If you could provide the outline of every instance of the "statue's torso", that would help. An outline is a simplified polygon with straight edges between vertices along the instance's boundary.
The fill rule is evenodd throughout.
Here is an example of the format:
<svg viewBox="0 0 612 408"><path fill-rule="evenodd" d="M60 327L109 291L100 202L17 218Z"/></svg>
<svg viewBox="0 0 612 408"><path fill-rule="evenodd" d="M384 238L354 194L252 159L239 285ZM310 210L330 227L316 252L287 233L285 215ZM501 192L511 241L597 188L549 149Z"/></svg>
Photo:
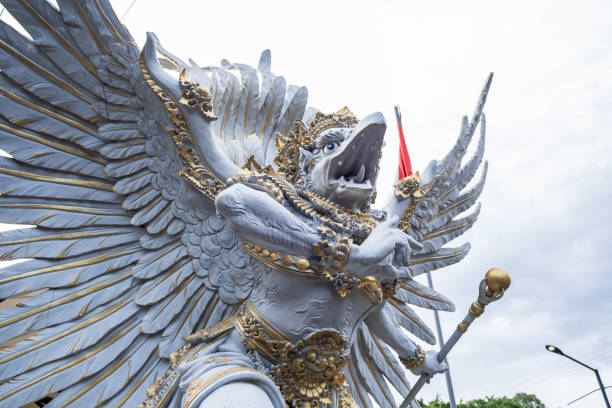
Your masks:
<svg viewBox="0 0 612 408"><path fill-rule="evenodd" d="M330 281L322 280L308 279L279 272L266 267L254 277L255 283L250 298L251 302L266 320L295 341L299 340L311 333L324 329L334 329L339 331L346 339L350 339L354 327L364 317L371 305L359 291L355 291L343 298L336 291Z"/></svg>
<svg viewBox="0 0 612 408"><path fill-rule="evenodd" d="M350 293L344 297L340 296L332 282L323 277L315 278L290 272L282 272L272 269L252 258L254 275L254 287L249 299L266 320L296 342L314 332L326 329L334 329L340 332L347 340L351 341L352 332L356 326L367 314L373 307L371 301L356 288ZM315 229L320 222L304 216L289 205L285 205L301 221Z"/></svg>

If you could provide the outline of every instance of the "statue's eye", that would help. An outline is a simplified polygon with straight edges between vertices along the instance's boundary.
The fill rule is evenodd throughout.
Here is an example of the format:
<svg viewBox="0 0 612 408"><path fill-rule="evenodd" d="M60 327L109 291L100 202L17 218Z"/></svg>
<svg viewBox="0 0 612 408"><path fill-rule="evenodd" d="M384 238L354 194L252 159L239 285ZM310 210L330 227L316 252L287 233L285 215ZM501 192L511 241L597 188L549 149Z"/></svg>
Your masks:
<svg viewBox="0 0 612 408"><path fill-rule="evenodd" d="M330 142L323 148L323 152L326 154L328 154L336 150L339 145L339 143L335 142Z"/></svg>

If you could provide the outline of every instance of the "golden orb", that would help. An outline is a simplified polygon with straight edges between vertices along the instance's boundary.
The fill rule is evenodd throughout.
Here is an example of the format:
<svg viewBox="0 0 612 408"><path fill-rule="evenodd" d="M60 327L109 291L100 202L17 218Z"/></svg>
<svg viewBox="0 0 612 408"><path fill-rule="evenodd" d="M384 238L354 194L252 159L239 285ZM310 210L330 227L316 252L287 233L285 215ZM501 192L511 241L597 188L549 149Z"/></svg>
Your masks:
<svg viewBox="0 0 612 408"><path fill-rule="evenodd" d="M492 268L486 273L485 277L488 289L494 292L505 290L510 286L511 280L509 274L504 270L500 268Z"/></svg>

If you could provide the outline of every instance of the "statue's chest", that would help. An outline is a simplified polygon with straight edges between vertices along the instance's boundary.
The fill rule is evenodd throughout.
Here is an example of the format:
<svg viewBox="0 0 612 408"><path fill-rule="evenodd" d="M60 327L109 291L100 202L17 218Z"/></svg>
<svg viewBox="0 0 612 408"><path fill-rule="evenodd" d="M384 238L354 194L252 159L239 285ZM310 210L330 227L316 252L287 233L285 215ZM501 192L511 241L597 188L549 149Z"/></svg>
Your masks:
<svg viewBox="0 0 612 408"><path fill-rule="evenodd" d="M352 330L352 326L358 317L354 315L356 311L353 297L340 297L329 282L319 279L306 279L295 275L279 273L266 267L267 271L263 271L256 276L253 291L249 299L262 313L269 320L274 323L277 328L293 338L298 339L321 328L335 328L348 338Z"/></svg>

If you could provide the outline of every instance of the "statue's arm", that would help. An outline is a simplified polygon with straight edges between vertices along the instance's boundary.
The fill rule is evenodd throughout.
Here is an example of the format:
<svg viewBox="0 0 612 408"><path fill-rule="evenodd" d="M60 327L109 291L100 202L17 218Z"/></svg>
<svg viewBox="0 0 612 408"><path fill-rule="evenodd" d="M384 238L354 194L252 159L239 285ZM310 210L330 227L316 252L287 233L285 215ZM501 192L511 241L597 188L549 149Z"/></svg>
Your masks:
<svg viewBox="0 0 612 408"><path fill-rule="evenodd" d="M319 234L316 229L308 225L269 195L264 192L251 188L243 184L234 184L221 192L217 197L215 202L217 213L223 221L239 238L260 246L265 249L273 250L300 256L309 257L313 255L313 245L319 241Z"/></svg>
<svg viewBox="0 0 612 408"><path fill-rule="evenodd" d="M313 248L319 246L323 240L321 231L306 223L298 216L282 205L267 193L237 182L219 193L215 202L217 213L227 227L241 239L259 246L264 249L309 258L318 256ZM394 268L387 263L381 262L391 254L401 260L409 259L411 241L410 237L393 227L397 219L390 219L378 226L361 245L353 243L345 267L350 274L359 278L369 275L377 276L381 283L394 281L395 275Z"/></svg>

